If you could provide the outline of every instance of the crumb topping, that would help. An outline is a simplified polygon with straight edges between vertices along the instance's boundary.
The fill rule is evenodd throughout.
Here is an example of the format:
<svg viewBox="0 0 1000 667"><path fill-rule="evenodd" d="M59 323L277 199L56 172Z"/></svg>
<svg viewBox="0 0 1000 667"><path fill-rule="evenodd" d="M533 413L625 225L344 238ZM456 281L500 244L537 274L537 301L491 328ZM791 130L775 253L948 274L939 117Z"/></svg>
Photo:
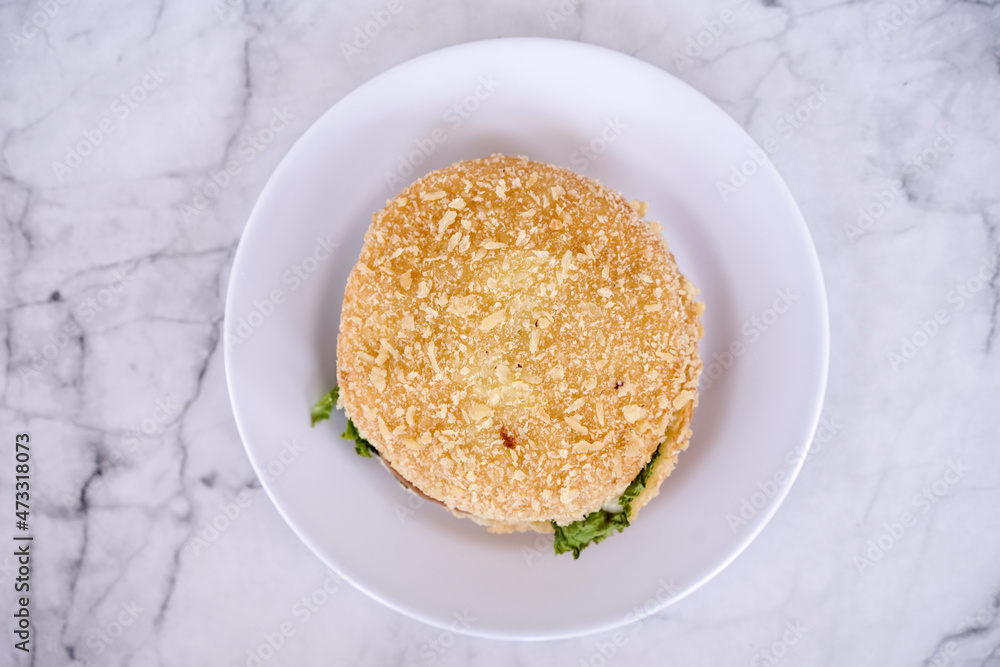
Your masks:
<svg viewBox="0 0 1000 667"><path fill-rule="evenodd" d="M348 280L338 341L338 376L343 407L392 468L424 493L457 511L498 522L550 521L570 523L620 495L656 449L675 412L697 401L701 304L695 301L697 290L679 273L671 253L643 217L647 206L629 201L592 179L523 158L493 157L459 163L432 173L408 187L373 217L360 257Z"/></svg>

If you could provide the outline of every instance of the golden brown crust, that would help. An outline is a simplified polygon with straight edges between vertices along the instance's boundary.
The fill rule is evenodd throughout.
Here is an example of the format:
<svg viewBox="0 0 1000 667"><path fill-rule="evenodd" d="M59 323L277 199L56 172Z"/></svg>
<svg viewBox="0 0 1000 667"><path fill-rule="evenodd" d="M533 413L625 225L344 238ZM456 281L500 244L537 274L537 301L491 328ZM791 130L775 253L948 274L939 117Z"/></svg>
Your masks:
<svg viewBox="0 0 1000 667"><path fill-rule="evenodd" d="M623 197L595 181L569 171L522 158L495 156L456 164L430 174L407 188L374 216L359 260L348 280L338 341L338 377L342 407L395 471L428 496L499 531L554 521L565 526L617 498L650 458L677 412L689 415L694 404L701 364L697 351L701 308L694 287L679 273L671 253Z"/></svg>
<svg viewBox="0 0 1000 667"><path fill-rule="evenodd" d="M668 439L661 444L662 451L643 490L631 503L630 520L634 521L640 509L658 495L661 485L674 470L680 453L688 448L691 431L689 427L696 402L692 402L676 412L668 432ZM460 518L470 518L475 522L486 527L489 532L502 533L534 531L544 533L555 532L549 521L527 521L517 522L486 520L465 513L452 510L453 514Z"/></svg>

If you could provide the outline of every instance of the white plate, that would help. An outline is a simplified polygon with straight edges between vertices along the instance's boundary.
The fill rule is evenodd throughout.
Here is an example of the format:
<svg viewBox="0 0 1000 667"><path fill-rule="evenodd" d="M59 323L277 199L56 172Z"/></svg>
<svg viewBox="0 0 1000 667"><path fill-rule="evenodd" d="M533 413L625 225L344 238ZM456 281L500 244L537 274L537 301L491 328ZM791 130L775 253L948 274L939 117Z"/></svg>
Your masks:
<svg viewBox="0 0 1000 667"><path fill-rule="evenodd" d="M748 156L755 144L733 120L698 92L654 67L619 53L577 43L540 39L504 39L465 44L429 54L387 71L345 97L316 122L282 161L253 210L235 258L225 317L227 378L237 423L250 458L273 502L297 534L325 563L376 600L427 623L497 639L545 639L574 636L617 626L658 610L703 585L746 547L778 508L797 472L820 415L828 362L827 308L819 265L806 226L784 183L769 162L756 169ZM401 187L430 170L495 152L520 155L576 169L651 205L648 217L659 220L682 270L700 287L707 309L702 350L707 376L717 376L696 410L693 441L659 496L626 531L584 551L579 560L552 554L551 535L493 535L428 503L416 505L377 461L356 457L352 443L340 439L343 416L310 429L309 408L335 380L335 346L344 287L372 213ZM724 202L716 185L740 165L753 175ZM724 356L734 342L744 346L732 363ZM784 290L792 306L775 301ZM466 628L456 617L475 619ZM593 161L580 149L589 143Z"/></svg>

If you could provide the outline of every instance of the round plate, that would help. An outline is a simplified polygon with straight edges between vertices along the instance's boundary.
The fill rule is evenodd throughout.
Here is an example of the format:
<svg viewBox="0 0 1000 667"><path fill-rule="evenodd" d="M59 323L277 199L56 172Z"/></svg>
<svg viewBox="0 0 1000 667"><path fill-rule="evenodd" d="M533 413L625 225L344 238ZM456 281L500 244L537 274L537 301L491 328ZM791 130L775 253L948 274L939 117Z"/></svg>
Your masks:
<svg viewBox="0 0 1000 667"><path fill-rule="evenodd" d="M235 258L225 315L227 381L239 431L263 486L294 531L330 567L383 604L430 624L489 638L550 639L601 631L642 617L695 590L734 559L766 524L790 489L818 421L829 364L827 306L818 261L803 219L783 181L746 133L706 97L655 67L616 52L572 42L541 39L500 39L460 45L422 56L382 74L342 99L309 129L280 164L254 207ZM707 307L701 351L706 369L690 447L660 493L630 528L584 551L579 560L553 554L550 534L494 535L404 491L377 460L357 457L352 443L341 439L343 415L310 429L309 408L336 380L336 340L345 281L358 256L371 215L405 185L434 168L496 152L519 155L577 170L650 205L648 218L658 220L681 268L700 288Z"/></svg>

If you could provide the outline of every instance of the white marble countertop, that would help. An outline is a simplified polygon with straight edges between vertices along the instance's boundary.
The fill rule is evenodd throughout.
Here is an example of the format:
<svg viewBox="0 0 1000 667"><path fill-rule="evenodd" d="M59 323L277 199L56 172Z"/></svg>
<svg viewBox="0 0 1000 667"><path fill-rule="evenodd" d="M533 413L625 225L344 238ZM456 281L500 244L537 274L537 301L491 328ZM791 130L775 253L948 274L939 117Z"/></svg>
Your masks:
<svg viewBox="0 0 1000 667"><path fill-rule="evenodd" d="M3 507L13 505L14 434L28 431L33 443L32 653L16 651L6 621L0 664L165 667L341 664L422 665L1000 665L1000 333L997 328L1000 299L1000 7L994 3L915 0L873 3L714 0L701 3L596 0L297 3L230 0L99 4L36 0L0 4L0 336L0 428ZM620 646L610 633L559 642L507 643L457 636L403 617L346 585L326 594L327 570L290 531L260 488L239 441L227 396L220 340L224 296L234 252L251 206L279 159L320 114L353 88L397 63L449 44L500 36L546 36L591 42L635 55L682 78L718 103L761 143L776 141L772 158L804 211L823 266L831 307L832 359L825 414L835 430L814 452L779 513L751 547L706 587L648 620ZM9 620L15 609L16 558L0 555L0 613ZM275 651L263 648L280 624L294 619L296 632ZM216 188L208 179L232 158L241 172ZM214 538L204 525L226 510L238 516ZM382 18L371 38L357 38L367 23ZM815 89L825 101L802 106Z"/></svg>

